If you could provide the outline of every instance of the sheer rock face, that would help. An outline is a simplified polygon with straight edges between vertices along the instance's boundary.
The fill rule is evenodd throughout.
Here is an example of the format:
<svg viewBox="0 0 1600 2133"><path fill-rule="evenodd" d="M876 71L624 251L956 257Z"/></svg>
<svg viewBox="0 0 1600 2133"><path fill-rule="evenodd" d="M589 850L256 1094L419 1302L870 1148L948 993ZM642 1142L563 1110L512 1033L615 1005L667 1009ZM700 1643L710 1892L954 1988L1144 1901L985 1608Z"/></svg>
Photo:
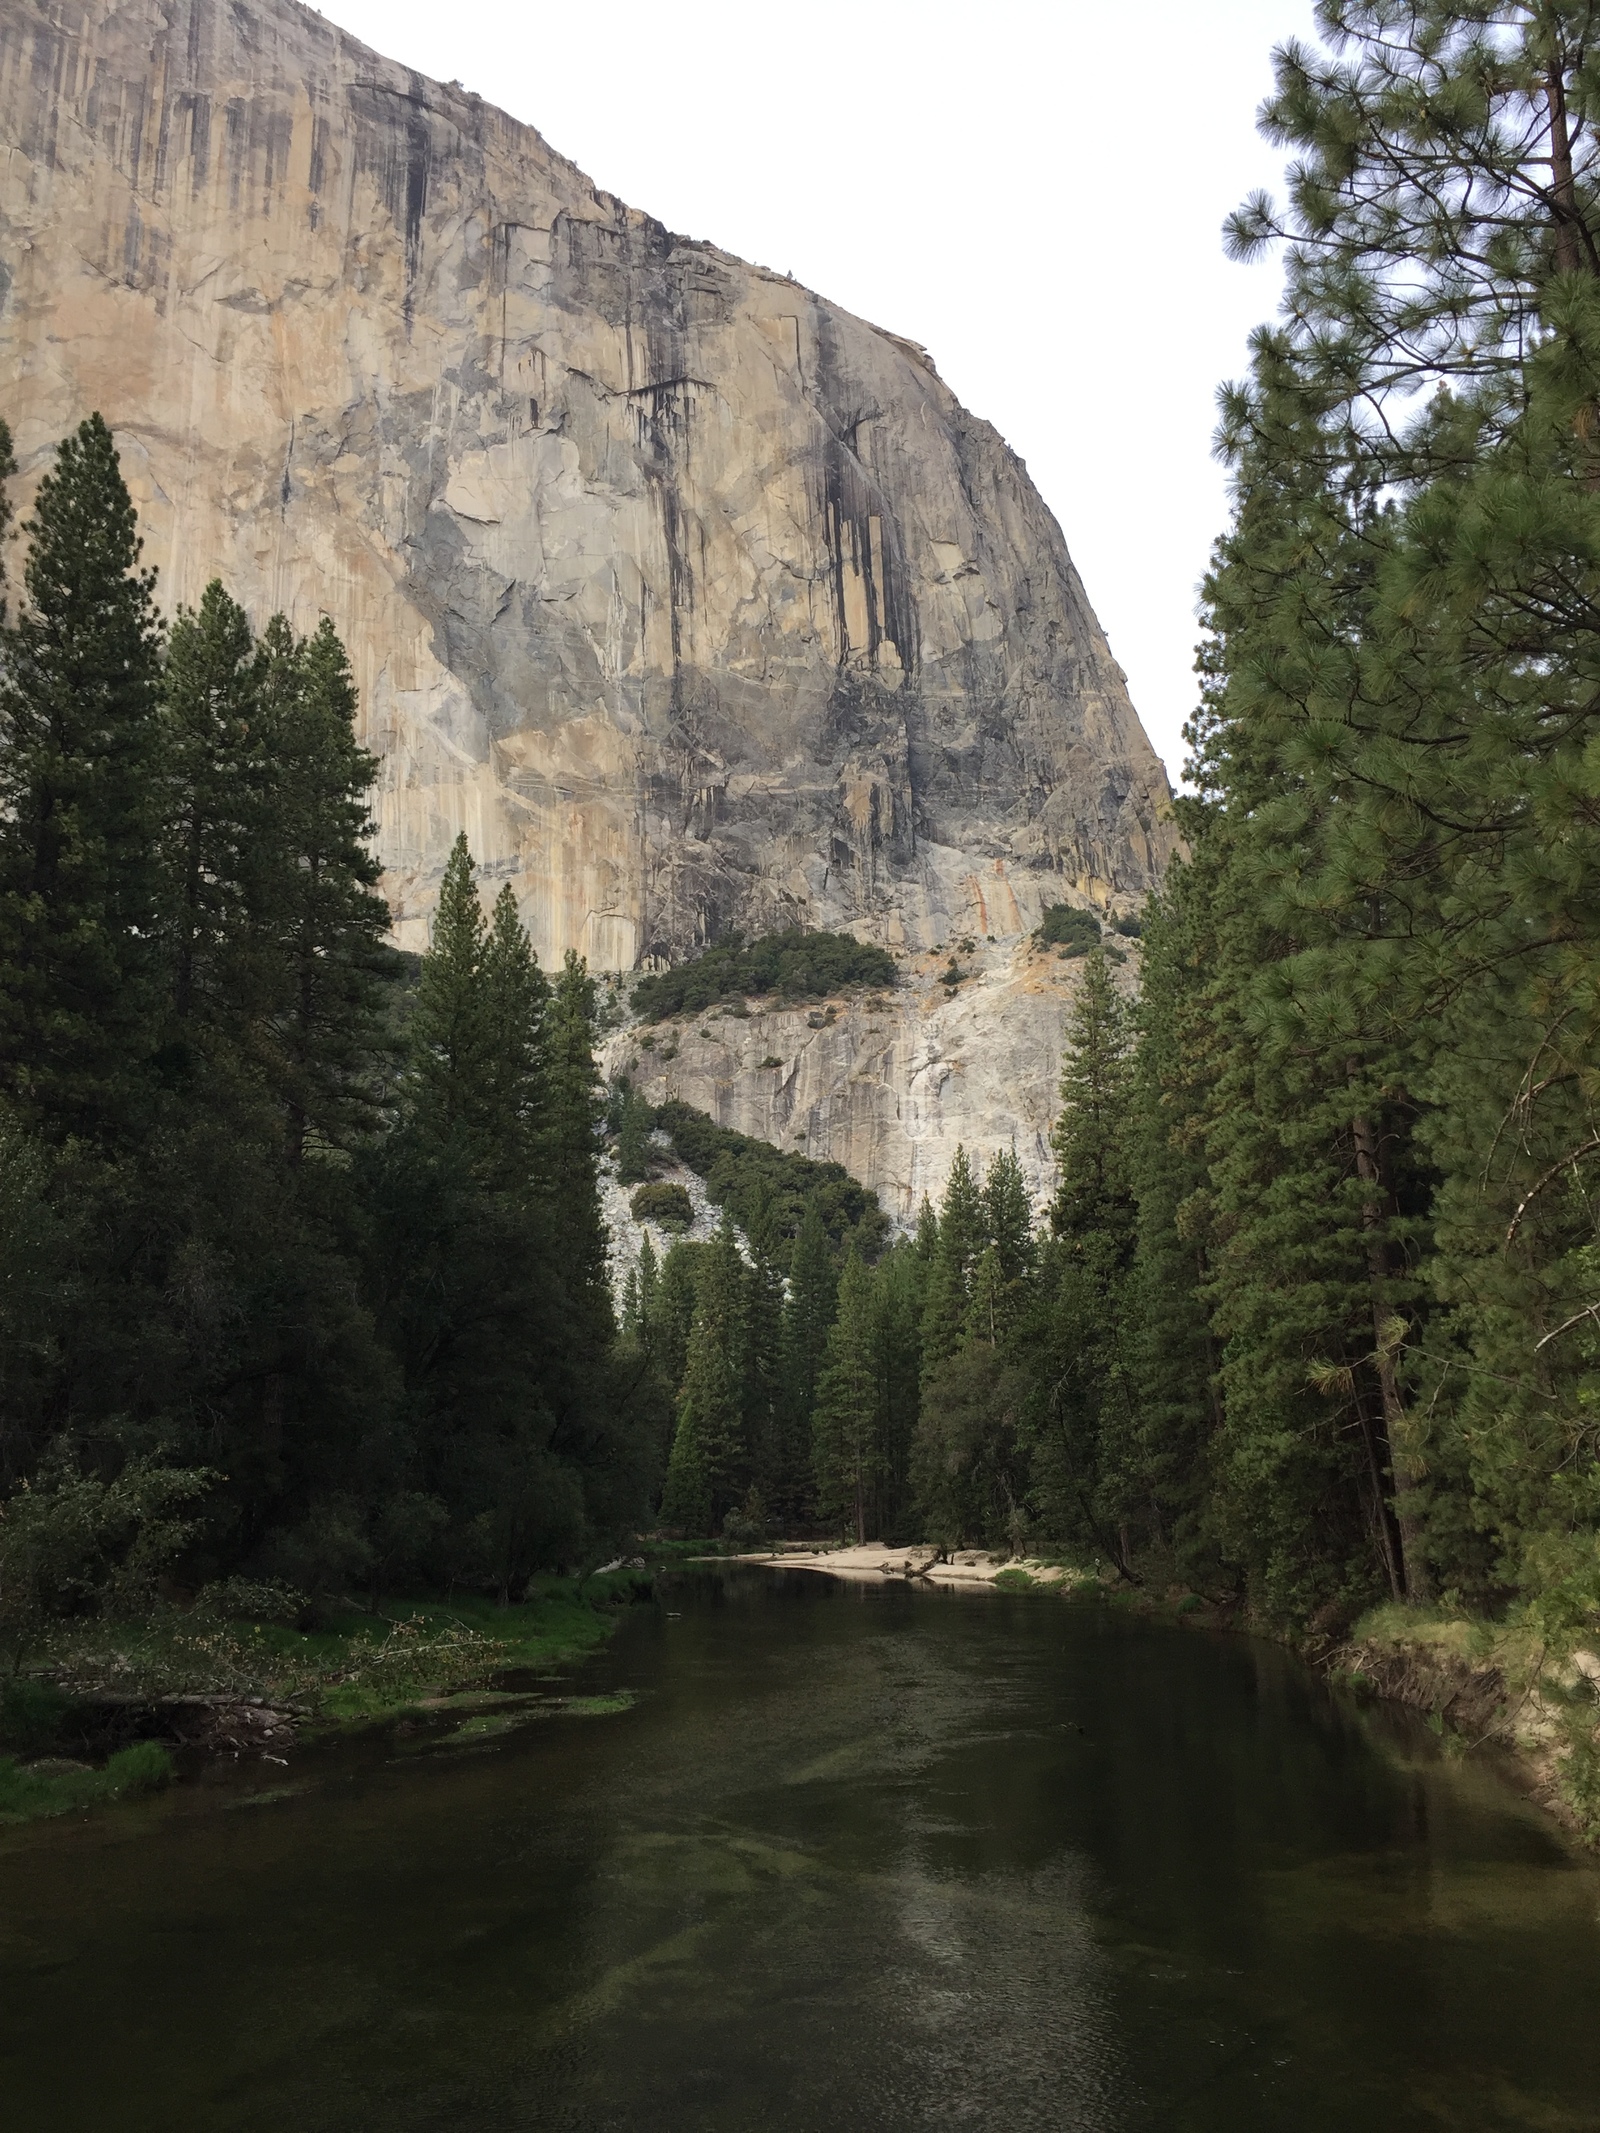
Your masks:
<svg viewBox="0 0 1600 2133"><path fill-rule="evenodd" d="M771 1009L751 1000L745 1016L714 1012L616 1033L606 1042L606 1066L628 1074L652 1103L682 1100L735 1130L821 1160L833 1160L875 1187L886 1212L901 1230L913 1227L924 1193L938 1201L959 1143L981 1173L1002 1150L1016 1154L1036 1205L1046 1200L1055 1182L1050 1136L1063 1057L1066 1021L1085 966L1025 939L963 946L958 987L945 984L949 954L905 955L893 989ZM1130 989L1137 973L1137 949L1130 949L1117 982Z"/></svg>
<svg viewBox="0 0 1600 2133"><path fill-rule="evenodd" d="M215 574L261 619L281 607L305 630L327 611L352 649L369 743L383 760L378 832L400 941L421 947L446 851L465 828L490 887L510 878L543 958L576 946L601 970L678 957L722 931L799 922L844 927L913 955L963 933L1014 939L1062 895L1125 910L1155 882L1173 843L1161 773L1051 517L1001 438L957 404L922 351L831 306L789 280L673 234L595 188L536 134L478 99L391 64L289 0L0 0L0 402L30 478L68 427L97 407L115 428L166 603L194 602Z"/></svg>

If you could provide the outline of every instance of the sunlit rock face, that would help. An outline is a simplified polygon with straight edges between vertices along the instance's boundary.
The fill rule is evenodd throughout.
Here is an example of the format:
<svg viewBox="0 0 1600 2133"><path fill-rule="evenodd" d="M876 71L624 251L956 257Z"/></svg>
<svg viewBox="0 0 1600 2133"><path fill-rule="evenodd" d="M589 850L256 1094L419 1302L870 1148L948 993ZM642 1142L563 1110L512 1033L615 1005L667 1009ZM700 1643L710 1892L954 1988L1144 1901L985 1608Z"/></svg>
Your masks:
<svg viewBox="0 0 1600 2133"><path fill-rule="evenodd" d="M115 428L169 609L219 574L259 619L282 607L303 630L328 612L352 649L369 745L382 757L379 840L399 940L420 947L449 843L465 828L491 888L509 878L544 959L576 946L601 970L678 957L723 931L801 922L846 928L912 954L963 933L1014 941L1060 896L1130 909L1157 879L1172 846L1163 778L1052 519L1003 440L954 401L924 352L831 306L790 280L679 236L601 192L534 133L475 97L392 64L288 0L0 0L0 403L31 478L65 429L97 407Z"/></svg>

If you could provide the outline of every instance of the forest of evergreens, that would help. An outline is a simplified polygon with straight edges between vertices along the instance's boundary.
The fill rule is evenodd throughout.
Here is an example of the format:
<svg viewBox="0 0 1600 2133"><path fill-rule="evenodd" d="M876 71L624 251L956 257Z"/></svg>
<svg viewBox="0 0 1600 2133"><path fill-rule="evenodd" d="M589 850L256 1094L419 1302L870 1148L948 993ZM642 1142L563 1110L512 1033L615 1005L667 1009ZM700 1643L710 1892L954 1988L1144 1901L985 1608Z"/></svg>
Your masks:
<svg viewBox="0 0 1600 2133"><path fill-rule="evenodd" d="M1238 251L1285 242L1289 300L1223 405L1236 512L1209 573L1185 853L1142 917L1137 965L1064 906L1046 931L1078 959L1050 1207L1038 1223L1016 1159L956 1168L913 1238L896 1239L855 1180L597 1081L595 986L573 956L551 983L538 968L508 888L486 913L464 839L447 868L432 947L417 964L386 948L350 673L331 624L302 641L277 617L257 635L221 586L162 627L109 433L96 417L65 443L38 493L0 657L0 1487L69 1601L162 1559L190 1586L243 1573L315 1590L468 1585L501 1594L653 1524L682 1535L804 1533L1074 1550L1125 1581L1192 1586L1283 1627L1331 1634L1376 1600L1536 1610L1569 1628L1600 1609L1600 983L1600 199L1591 144L1600 98L1588 7L1330 5L1320 11L1334 56L1285 49L1269 130L1296 153L1289 209L1254 200L1231 226ZM614 1317L598 1183L608 1134L625 1185L653 1180L663 1133L724 1212L718 1238L643 1251ZM833 937L782 936L641 981L645 1010L893 975Z"/></svg>
<svg viewBox="0 0 1600 2133"><path fill-rule="evenodd" d="M1237 252L1286 246L1284 315L1255 336L1250 377L1224 394L1222 436L1236 507L1208 578L1191 796L1178 803L1189 850L1145 917L1137 1004L1089 949L1057 1137L1061 1181L1046 1231L1032 1237L1010 1173L957 1177L916 1243L843 1270L835 1329L816 1354L819 1510L857 1530L1088 1546L1128 1579L1177 1580L1249 1602L1259 1619L1331 1633L1376 1599L1492 1612L1523 1604L1559 1634L1600 1612L1600 984L1600 257L1600 24L1591 5L1326 4L1317 11L1328 50L1284 49L1266 131L1293 155L1288 209L1254 199L1230 226ZM732 1501L744 1471L727 1453L736 1401L700 1339L674 1461L689 1503Z"/></svg>
<svg viewBox="0 0 1600 2133"><path fill-rule="evenodd" d="M594 1061L595 987L574 957L551 983L538 968L508 889L486 914L462 839L445 874L433 945L419 965L388 948L367 804L377 765L355 742L353 679L331 624L302 640L277 616L258 635L219 583L163 628L110 433L96 416L65 441L37 493L0 654L0 1472L3 1617L14 1642L48 1609L147 1590L163 1568L189 1589L244 1575L309 1593L388 1590L405 1581L515 1593L542 1564L572 1563L648 1516L664 1457L661 1424L618 1361L597 1182L603 1097Z"/></svg>

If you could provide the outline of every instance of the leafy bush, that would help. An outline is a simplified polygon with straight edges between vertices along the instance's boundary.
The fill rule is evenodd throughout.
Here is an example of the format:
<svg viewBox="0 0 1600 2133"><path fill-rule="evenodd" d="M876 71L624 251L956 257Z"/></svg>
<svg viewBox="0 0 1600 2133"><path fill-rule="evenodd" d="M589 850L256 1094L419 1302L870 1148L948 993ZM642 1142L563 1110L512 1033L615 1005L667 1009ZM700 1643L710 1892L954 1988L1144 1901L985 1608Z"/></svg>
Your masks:
<svg viewBox="0 0 1600 2133"><path fill-rule="evenodd" d="M1123 937L1133 939L1142 938L1142 921L1136 917L1123 917L1114 920L1114 930Z"/></svg>
<svg viewBox="0 0 1600 2133"><path fill-rule="evenodd" d="M1093 914L1063 903L1058 903L1045 910L1035 938L1044 943L1064 947L1070 956L1083 954L1101 941L1102 931L1100 923Z"/></svg>
<svg viewBox="0 0 1600 2133"><path fill-rule="evenodd" d="M633 988L632 1007L644 1021L657 1022L677 1014L697 1014L725 1000L740 1000L746 995L774 995L787 1000L814 998L852 986L892 986L896 978L893 958L883 949L841 934L792 928L746 943L737 933L700 956L669 971L647 975Z"/></svg>
<svg viewBox="0 0 1600 2133"><path fill-rule="evenodd" d="M630 1206L633 1219L638 1222L653 1221L666 1230L683 1231L692 1226L694 1215L693 1204L685 1187L677 1182L659 1181L643 1185L633 1196Z"/></svg>
<svg viewBox="0 0 1600 2133"><path fill-rule="evenodd" d="M207 1470L170 1468L150 1458L134 1458L110 1483L82 1470L65 1454L51 1461L0 1506L0 1653L16 1673L56 1617L73 1612L133 1613L149 1602L157 1576L193 1535L194 1522L175 1515L179 1507L205 1492L215 1477Z"/></svg>
<svg viewBox="0 0 1600 2133"><path fill-rule="evenodd" d="M886 1239L889 1226L875 1195L836 1163L821 1163L724 1128L688 1105L672 1101L656 1111L656 1125L667 1132L678 1159L705 1180L708 1198L717 1206L727 1206L746 1235L764 1232L781 1264L786 1264L788 1247L799 1228L808 1201L815 1199L823 1225L841 1250L852 1235L866 1258L874 1257Z"/></svg>

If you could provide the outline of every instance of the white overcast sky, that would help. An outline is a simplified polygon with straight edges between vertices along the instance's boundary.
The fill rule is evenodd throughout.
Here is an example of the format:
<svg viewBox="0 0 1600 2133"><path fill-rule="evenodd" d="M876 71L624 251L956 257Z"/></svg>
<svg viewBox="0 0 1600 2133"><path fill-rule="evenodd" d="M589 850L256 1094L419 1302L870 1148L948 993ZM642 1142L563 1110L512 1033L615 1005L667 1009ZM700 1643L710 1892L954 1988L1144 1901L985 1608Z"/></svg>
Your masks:
<svg viewBox="0 0 1600 2133"><path fill-rule="evenodd" d="M745 0L568 0L512 6L496 0L327 0L321 12L384 53L441 80L457 80L536 128L600 186L677 230L783 272L877 324L926 345L951 388L1013 444L1058 518L1150 736L1177 778L1192 698L1196 587L1226 512L1225 477L1210 455L1217 382L1243 370L1248 330L1277 306L1276 264L1239 268L1221 255L1221 219L1255 184L1277 185L1280 161L1253 128L1276 41L1311 30L1311 0L965 0L806 0L782 7Z"/></svg>

